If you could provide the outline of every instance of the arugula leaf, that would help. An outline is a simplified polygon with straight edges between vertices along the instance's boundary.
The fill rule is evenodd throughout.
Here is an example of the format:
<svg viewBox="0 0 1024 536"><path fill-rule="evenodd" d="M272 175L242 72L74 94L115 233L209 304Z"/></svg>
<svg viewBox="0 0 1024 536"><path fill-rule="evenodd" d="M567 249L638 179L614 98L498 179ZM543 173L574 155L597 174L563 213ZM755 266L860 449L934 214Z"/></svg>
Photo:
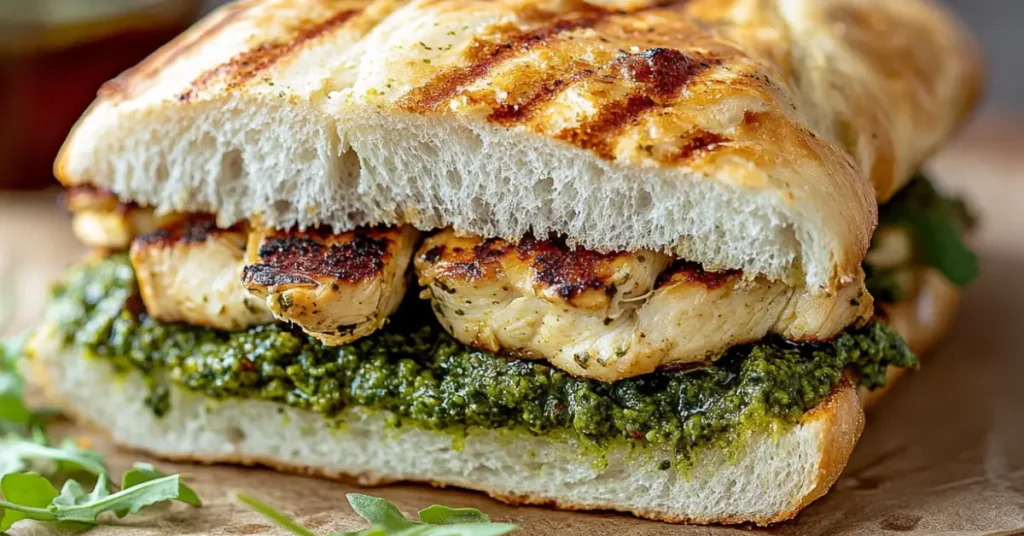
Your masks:
<svg viewBox="0 0 1024 536"><path fill-rule="evenodd" d="M23 434L33 426L44 424L60 413L52 408L35 409L29 408L24 404L24 382L17 370L17 361L23 353L23 349L29 337L29 331L18 336L5 340L0 340L0 435L12 433Z"/></svg>
<svg viewBox="0 0 1024 536"><path fill-rule="evenodd" d="M356 513L371 523L371 527L359 531L333 534L328 536L496 536L508 533L518 528L515 524L492 523L487 515L478 509L468 508L451 508L440 505L433 505L418 512L420 523L412 522L406 519L396 507L384 499L355 493L345 495Z"/></svg>
<svg viewBox="0 0 1024 536"><path fill-rule="evenodd" d="M46 417L53 414L52 410L31 411L23 403L24 383L16 371L16 360L24 339L16 342L0 341L0 432L10 432L0 442L0 532L5 531L18 521L26 519L59 523L61 528L81 528L96 524L98 516L106 512L112 512L119 517L136 513L144 507L167 500L176 499L193 506L200 506L201 502L194 490L182 483L178 475L167 475L149 464L138 463L124 475L122 490L112 494L108 491L109 479L102 454L81 448L68 437L57 448L49 444L41 427ZM84 471L97 477L93 490L89 493L74 479L67 480L59 493L46 477L35 473L22 473L33 462L45 462L49 473ZM20 436L26 433L32 434L27 438Z"/></svg>
<svg viewBox="0 0 1024 536"><path fill-rule="evenodd" d="M100 476L92 493L87 494L75 480L69 480L65 485L60 496L49 506L56 520L94 524L101 513L113 512L120 518L139 512L142 508L164 501L178 498L180 482L178 475L171 475L147 481L113 494L106 493L107 482L104 474Z"/></svg>
<svg viewBox="0 0 1024 536"><path fill-rule="evenodd" d="M25 406L23 401L24 389L23 382L16 368L16 361L24 342L23 338L18 338L0 341L0 421L6 421L20 425L26 425L31 419L31 413Z"/></svg>
<svg viewBox="0 0 1024 536"><path fill-rule="evenodd" d="M0 441L0 476L22 470L28 467L28 461L35 460L53 462L55 469L68 472L82 471L98 476L107 472L102 455L98 453L79 448L72 440L67 439L58 447L49 446L36 440L27 440L16 437L10 437Z"/></svg>
<svg viewBox="0 0 1024 536"><path fill-rule="evenodd" d="M53 499L52 503L59 508L67 508L75 506L79 506L97 501L109 495L107 476L103 474L98 477L92 493L87 493L78 481L71 479L66 481L61 491L59 496Z"/></svg>
<svg viewBox="0 0 1024 536"><path fill-rule="evenodd" d="M910 230L914 237L915 245L923 261L941 271L945 277L958 286L964 286L976 279L979 274L978 258L964 243L959 229L953 221L934 211L911 209L901 214L900 222Z"/></svg>
<svg viewBox="0 0 1024 536"><path fill-rule="evenodd" d="M472 523L490 523L491 521L488 515L477 509L473 508L451 508L441 505L434 505L419 511L418 515L421 522L429 524L449 524Z"/></svg>
<svg viewBox="0 0 1024 536"><path fill-rule="evenodd" d="M25 347L31 334L31 331L26 331L15 336L9 337L0 341L0 370L11 372L16 372L17 368L17 361L23 353Z"/></svg>
<svg viewBox="0 0 1024 536"><path fill-rule="evenodd" d="M5 475L0 481L0 490L3 494L4 500L0 500L0 531L6 531L16 522L23 519L31 519L43 521L49 521L54 519L53 515L47 508L51 502L58 496L58 492L46 478L34 473L14 473Z"/></svg>
<svg viewBox="0 0 1024 536"><path fill-rule="evenodd" d="M131 470L125 473L122 478L122 489L128 489L149 481L169 476L168 474L161 471L151 464L136 462ZM179 481L179 487L177 500L195 507L200 507L202 503L196 492L184 483Z"/></svg>
<svg viewBox="0 0 1024 536"><path fill-rule="evenodd" d="M354 511L360 516L375 526L379 526L389 531L397 531L407 529L416 524L406 519L404 515L391 503L384 499L356 493L347 493L346 497Z"/></svg>
<svg viewBox="0 0 1024 536"><path fill-rule="evenodd" d="M977 256L965 246L962 235L976 224L975 218L963 201L944 195L923 175L918 175L888 202L879 207L879 228L889 226L906 228L911 234L916 261L937 268L950 281L960 286L968 284L978 277L979 271Z"/></svg>
<svg viewBox="0 0 1024 536"><path fill-rule="evenodd" d="M235 493L234 498L257 512L261 514L281 527L298 536L315 536L314 533L291 518L270 506L250 496L238 493Z"/></svg>
<svg viewBox="0 0 1024 536"><path fill-rule="evenodd" d="M22 519L32 519L42 521L54 521L82 526L95 525L100 514L112 512L119 517L137 513L144 507L168 500L179 498L181 486L179 475L170 475L138 481L133 485L113 494L109 493L106 473L101 473L92 491L88 493L78 481L71 479L66 482L59 494L46 478L34 473L13 473L4 476L0 483L4 498L0 503L3 518L0 522L0 531L8 529L13 523Z"/></svg>
<svg viewBox="0 0 1024 536"><path fill-rule="evenodd" d="M0 421L6 421L21 425L26 425L31 419L31 413L25 406L23 402L23 385L21 379L16 374L2 369L0 372Z"/></svg>
<svg viewBox="0 0 1024 536"><path fill-rule="evenodd" d="M492 523L487 515L479 510L471 508L451 508L439 505L434 505L419 511L420 522L410 521L392 504L384 499L355 493L345 495L354 511L370 523L370 527L359 531L339 533L331 532L327 536L498 536L518 529L515 524ZM254 498L241 494L235 494L236 499L297 536L315 536L313 532L272 507Z"/></svg>

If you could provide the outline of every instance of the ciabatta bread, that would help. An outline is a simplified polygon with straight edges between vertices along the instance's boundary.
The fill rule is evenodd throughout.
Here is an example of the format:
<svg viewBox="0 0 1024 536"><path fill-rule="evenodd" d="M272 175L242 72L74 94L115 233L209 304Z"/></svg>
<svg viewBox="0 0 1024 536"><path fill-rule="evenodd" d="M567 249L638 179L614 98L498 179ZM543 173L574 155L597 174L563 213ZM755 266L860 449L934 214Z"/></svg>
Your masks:
<svg viewBox="0 0 1024 536"><path fill-rule="evenodd" d="M329 224L343 230L366 224L407 222L427 230L452 225L459 231L515 239L527 233L559 232L592 249L657 249L699 262L709 269L731 268L828 290L854 278L875 224L876 200L888 197L964 116L975 100L980 79L974 45L946 12L927 0L692 0L688 1L456 0L377 1L259 0L227 6L107 86L72 133L55 166L65 184L94 184L162 210L214 212L225 225L257 215L276 226ZM594 4L633 9L618 12Z"/></svg>

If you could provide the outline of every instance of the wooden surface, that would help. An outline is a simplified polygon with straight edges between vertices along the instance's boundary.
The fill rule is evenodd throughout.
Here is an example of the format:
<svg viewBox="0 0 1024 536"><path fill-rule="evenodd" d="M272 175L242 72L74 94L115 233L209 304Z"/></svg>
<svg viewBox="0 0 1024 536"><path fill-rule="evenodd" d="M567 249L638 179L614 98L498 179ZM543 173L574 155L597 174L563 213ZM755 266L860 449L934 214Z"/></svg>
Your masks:
<svg viewBox="0 0 1024 536"><path fill-rule="evenodd" d="M965 193L984 218L973 244L982 257L982 278L966 291L959 320L942 348L925 358L921 371L908 375L868 416L867 428L847 468L831 493L805 510L796 520L767 529L773 534L871 534L881 532L1015 534L1024 527L1024 357L1019 339L1024 327L1024 132L990 124L970 130L930 165L942 184ZM344 493L359 489L353 485L280 474L261 469L157 463L164 469L186 472L208 506L198 510L176 505L92 534L279 534L261 518L227 501L228 491L239 489L257 495L293 514L320 533L363 526L346 505ZM0 271L14 271L17 314L8 324L9 331L32 325L43 309L46 284L85 251L71 236L67 219L49 194L28 196L0 193ZM409 514L432 503L479 507L496 519L521 524L521 534L615 535L624 534L749 534L755 527L681 527L636 520L626 515L557 512L541 508L511 508L474 493L398 484L368 491L393 501ZM72 431L93 439L94 447L108 452L115 474L143 455L119 450L83 430ZM20 526L14 533L32 533L43 529Z"/></svg>

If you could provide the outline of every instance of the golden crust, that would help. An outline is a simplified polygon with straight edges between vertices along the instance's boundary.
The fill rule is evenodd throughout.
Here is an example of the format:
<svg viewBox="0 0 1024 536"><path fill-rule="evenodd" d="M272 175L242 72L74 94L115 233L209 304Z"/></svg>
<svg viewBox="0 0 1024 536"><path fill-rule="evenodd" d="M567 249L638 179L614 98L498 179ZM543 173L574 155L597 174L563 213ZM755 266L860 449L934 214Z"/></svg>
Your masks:
<svg viewBox="0 0 1024 536"><path fill-rule="evenodd" d="M306 70L309 66L302 63L303 56L315 47L334 47L345 52L403 0L239 0L221 7L139 63L103 85L83 119L91 115L113 114L116 107L141 108L173 103L177 106L191 106L226 95L246 94L286 100L292 104L311 100L321 87L322 80L310 85ZM100 178L73 176L69 173L72 147L82 124L82 119L65 142L54 164L54 175L65 185L88 183ZM274 83L286 78L302 90ZM343 64L342 54L333 54Z"/></svg>
<svg viewBox="0 0 1024 536"><path fill-rule="evenodd" d="M901 303L883 306L884 319L894 329L903 336L913 352L920 358L937 344L947 332L956 316L960 299L960 289L949 281L935 269L927 268L919 271L916 276L919 280L917 291L908 299ZM874 405L906 371L902 368L888 367L886 386L872 391L862 387L857 390L862 403L866 408Z"/></svg>
<svg viewBox="0 0 1024 536"><path fill-rule="evenodd" d="M874 186L879 203L885 202L908 182L914 173L965 120L981 98L984 74L980 49L965 28L938 2L931 0L893 2L886 0L817 0L785 14L793 43L793 52L802 58L797 69L801 94L812 99L821 115L811 120L831 122L835 138L855 158Z"/></svg>
<svg viewBox="0 0 1024 536"><path fill-rule="evenodd" d="M853 160L831 141L837 138L829 131L813 132L808 116L815 111L803 105L786 69L765 54L761 35L771 29L767 12L749 21L720 8L722 2L668 2L625 13L565 2L545 3L525 1L485 2L439 1L420 9L418 16L447 21L435 32L419 32L414 43L386 39L382 53L393 58L365 84L357 87L355 98L375 107L413 115L441 115L483 121L505 128L532 133L588 152L598 158L622 165L685 171L734 188L782 199L803 216L821 219L836 243L822 244L833 252L833 282L850 276L865 253L875 221L876 207L869 187L857 171ZM401 81L392 87L374 85L379 79ZM483 26L470 34L449 28ZM748 28L744 33L726 30L737 23Z"/></svg>
<svg viewBox="0 0 1024 536"><path fill-rule="evenodd" d="M847 380L834 390L830 397L806 416L805 419L821 418L826 420L826 424L821 427L825 442L820 464L817 484L792 511L780 516L772 522L790 519L806 506L826 493L838 478L850 457L864 427L864 415L860 407L857 392Z"/></svg>

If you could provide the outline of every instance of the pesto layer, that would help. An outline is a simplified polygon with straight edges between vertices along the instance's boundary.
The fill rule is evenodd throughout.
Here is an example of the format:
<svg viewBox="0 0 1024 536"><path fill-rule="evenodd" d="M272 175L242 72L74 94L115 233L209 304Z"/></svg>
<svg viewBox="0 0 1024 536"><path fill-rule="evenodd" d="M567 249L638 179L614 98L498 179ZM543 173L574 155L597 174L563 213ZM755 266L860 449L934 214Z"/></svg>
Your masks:
<svg viewBox="0 0 1024 536"><path fill-rule="evenodd" d="M888 228L904 229L910 238L912 253L904 265L879 268L865 262L866 283L868 290L877 301L883 303L896 303L908 297L904 274L915 267L926 266L936 268L955 285L966 286L978 276L978 263L976 255L964 244L963 237L977 222L963 200L943 194L926 176L920 174L915 177L889 201L879 207L878 231ZM875 238L882 236L882 232L876 232ZM874 242L871 247L879 247Z"/></svg>
<svg viewBox="0 0 1024 536"><path fill-rule="evenodd" d="M884 384L887 366L912 367L917 363L899 335L878 322L850 330L828 343L794 344L776 338L734 348L713 365L687 371L654 373L610 384L575 378L545 363L500 357L467 348L449 337L437 325L430 311L410 301L385 330L346 346L328 347L287 326L269 325L232 333L192 326L159 324L139 311L133 270L127 256L120 253L75 269L54 292L48 315L66 344L110 361L120 371L138 371L150 378L161 378L214 398L239 397L273 401L335 417L352 405L391 411L398 424L408 423L432 429L455 430L471 427L524 429L537 434L565 430L599 443L620 439L672 444L682 458L705 446L730 447L745 431L793 421L823 400L841 380L844 369L852 370L864 386L877 387ZM167 386L154 379L148 403L158 415L168 410Z"/></svg>

